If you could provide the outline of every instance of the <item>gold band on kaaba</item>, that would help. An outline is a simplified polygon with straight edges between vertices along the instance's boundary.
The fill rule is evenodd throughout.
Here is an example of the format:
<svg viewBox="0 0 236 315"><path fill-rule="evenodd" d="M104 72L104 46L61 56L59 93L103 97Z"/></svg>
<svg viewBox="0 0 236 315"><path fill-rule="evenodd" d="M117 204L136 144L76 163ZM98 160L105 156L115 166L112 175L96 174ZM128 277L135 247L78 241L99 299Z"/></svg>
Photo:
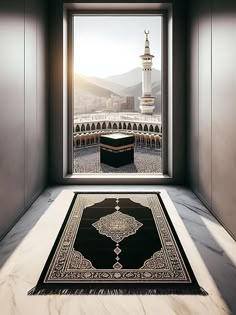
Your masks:
<svg viewBox="0 0 236 315"><path fill-rule="evenodd" d="M117 147L104 144L100 144L100 147L103 148L109 149L114 151L118 151L128 149L134 148L134 144L131 144L120 146Z"/></svg>

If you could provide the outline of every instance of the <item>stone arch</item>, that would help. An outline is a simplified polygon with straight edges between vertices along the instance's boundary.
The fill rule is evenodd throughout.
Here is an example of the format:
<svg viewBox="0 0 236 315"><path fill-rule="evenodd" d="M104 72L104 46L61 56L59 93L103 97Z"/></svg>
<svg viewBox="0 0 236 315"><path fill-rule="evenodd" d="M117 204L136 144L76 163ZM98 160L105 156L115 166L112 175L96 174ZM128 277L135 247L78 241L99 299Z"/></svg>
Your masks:
<svg viewBox="0 0 236 315"><path fill-rule="evenodd" d="M96 124L92 123L91 130L95 130L95 125Z"/></svg>
<svg viewBox="0 0 236 315"><path fill-rule="evenodd" d="M81 131L85 131L85 125L83 123L81 126Z"/></svg>
<svg viewBox="0 0 236 315"><path fill-rule="evenodd" d="M119 124L119 129L122 129L122 125L120 121Z"/></svg>
<svg viewBox="0 0 236 315"><path fill-rule="evenodd" d="M108 127L108 129L111 129L112 128L111 123L112 122L109 122Z"/></svg>
<svg viewBox="0 0 236 315"><path fill-rule="evenodd" d="M127 127L128 130L132 130L131 125L131 123L128 123L128 129Z"/></svg>
<svg viewBox="0 0 236 315"><path fill-rule="evenodd" d="M101 129L101 125L99 121L97 124L97 128L96 129L100 130Z"/></svg>
<svg viewBox="0 0 236 315"><path fill-rule="evenodd" d="M103 122L102 127L103 130L106 129L106 125L105 122Z"/></svg>
<svg viewBox="0 0 236 315"><path fill-rule="evenodd" d="M142 125L140 123L138 126L138 130L141 131L143 130Z"/></svg>
<svg viewBox="0 0 236 315"><path fill-rule="evenodd" d="M148 129L148 128L146 124L144 126L144 131L146 131L147 133Z"/></svg>
<svg viewBox="0 0 236 315"><path fill-rule="evenodd" d="M78 125L76 125L76 129L75 130L76 132L80 132L80 126Z"/></svg>
<svg viewBox="0 0 236 315"><path fill-rule="evenodd" d="M126 129L126 123L123 123L123 129Z"/></svg>
<svg viewBox="0 0 236 315"><path fill-rule="evenodd" d="M86 126L86 131L90 131L90 125L88 123Z"/></svg>
<svg viewBox="0 0 236 315"><path fill-rule="evenodd" d="M150 125L149 128L149 132L153 132L154 130L153 125Z"/></svg>
<svg viewBox="0 0 236 315"><path fill-rule="evenodd" d="M159 129L158 125L156 125L155 130L156 133L159 133Z"/></svg>
<svg viewBox="0 0 236 315"><path fill-rule="evenodd" d="M134 122L133 129L133 130L137 130L137 126Z"/></svg>
<svg viewBox="0 0 236 315"><path fill-rule="evenodd" d="M113 123L113 129L117 129L117 124L115 123Z"/></svg>

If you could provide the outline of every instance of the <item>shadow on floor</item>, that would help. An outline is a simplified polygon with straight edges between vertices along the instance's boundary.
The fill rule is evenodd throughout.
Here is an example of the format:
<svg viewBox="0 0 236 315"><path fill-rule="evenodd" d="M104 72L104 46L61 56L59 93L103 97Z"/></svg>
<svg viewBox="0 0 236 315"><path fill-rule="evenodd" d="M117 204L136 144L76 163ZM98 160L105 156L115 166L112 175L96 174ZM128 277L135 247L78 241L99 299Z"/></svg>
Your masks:
<svg viewBox="0 0 236 315"><path fill-rule="evenodd" d="M230 258L206 225L203 218L206 217L212 221L217 222L216 220L209 212L197 197L192 192L189 200L184 197L183 200L177 201L174 202L180 216L201 256L223 299L231 311L230 315L236 314L236 301L235 297L236 287L236 267ZM176 200L176 195L173 195L173 200ZM204 282L199 284L204 287ZM171 198L171 191L168 192ZM191 194L188 190L188 196ZM195 202L193 206L193 198ZM224 311L228 314L227 310ZM191 216L189 213L191 210ZM180 194L183 196L184 193Z"/></svg>

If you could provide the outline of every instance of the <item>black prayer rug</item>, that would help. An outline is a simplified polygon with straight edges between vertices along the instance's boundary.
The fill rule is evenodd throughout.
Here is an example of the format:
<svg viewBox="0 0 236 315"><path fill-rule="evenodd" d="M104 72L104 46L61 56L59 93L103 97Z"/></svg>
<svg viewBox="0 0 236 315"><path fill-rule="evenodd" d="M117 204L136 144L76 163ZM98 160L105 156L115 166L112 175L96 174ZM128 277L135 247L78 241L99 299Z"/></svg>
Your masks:
<svg viewBox="0 0 236 315"><path fill-rule="evenodd" d="M43 294L197 294L206 295L207 293L199 286L171 221L160 193L75 193L71 204L53 247L35 288L29 291L28 295Z"/></svg>

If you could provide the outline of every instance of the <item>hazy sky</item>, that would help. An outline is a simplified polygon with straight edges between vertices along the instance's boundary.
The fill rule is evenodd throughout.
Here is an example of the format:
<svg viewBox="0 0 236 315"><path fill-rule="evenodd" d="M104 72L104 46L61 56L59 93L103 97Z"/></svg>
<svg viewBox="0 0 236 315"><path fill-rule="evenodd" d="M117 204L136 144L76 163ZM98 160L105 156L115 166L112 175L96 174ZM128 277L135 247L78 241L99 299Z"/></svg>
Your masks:
<svg viewBox="0 0 236 315"><path fill-rule="evenodd" d="M161 65L161 16L76 16L74 19L74 71L89 76L106 77L111 75L120 74L141 66L141 58L139 57L144 51L144 44L145 38L144 31L146 28L150 32L149 36L151 53L156 56L153 59L153 67L160 69Z"/></svg>

